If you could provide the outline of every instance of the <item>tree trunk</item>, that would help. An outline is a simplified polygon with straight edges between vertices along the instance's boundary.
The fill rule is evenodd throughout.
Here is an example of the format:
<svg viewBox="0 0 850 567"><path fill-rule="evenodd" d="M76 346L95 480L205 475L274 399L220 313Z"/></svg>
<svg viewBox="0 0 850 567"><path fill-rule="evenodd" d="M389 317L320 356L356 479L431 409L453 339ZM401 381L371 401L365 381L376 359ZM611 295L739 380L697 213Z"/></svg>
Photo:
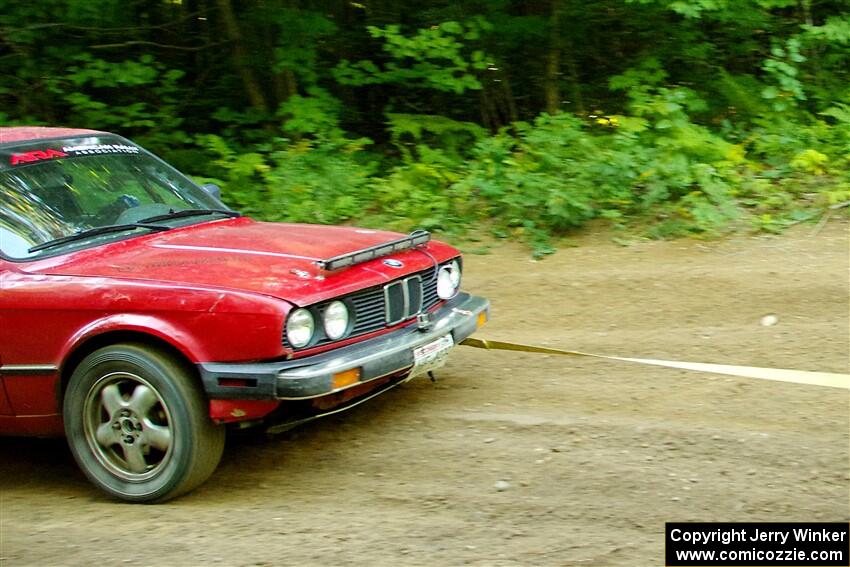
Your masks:
<svg viewBox="0 0 850 567"><path fill-rule="evenodd" d="M571 95L573 106L572 111L576 113L584 113L583 97L581 91L581 85L577 67L574 55L575 54L574 43L572 39L568 39L565 45L564 62L570 81Z"/></svg>
<svg viewBox="0 0 850 567"><path fill-rule="evenodd" d="M480 92L480 103L479 108L482 124L487 128L494 132L503 126L516 122L519 118L507 71L504 67L500 66L498 71L493 71L484 83Z"/></svg>
<svg viewBox="0 0 850 567"><path fill-rule="evenodd" d="M251 67L247 50L230 0L216 0L224 24L226 33L233 47L233 62L242 80L245 91L251 106L263 111L268 111L268 105L260 83Z"/></svg>
<svg viewBox="0 0 850 567"><path fill-rule="evenodd" d="M549 20L550 36L549 52L546 64L546 69L544 83L545 111L550 114L554 114L560 111L561 103L561 97L559 83L562 45L560 31L560 20L561 4L560 0L552 0Z"/></svg>
<svg viewBox="0 0 850 567"><path fill-rule="evenodd" d="M287 100L292 96L298 93L298 81L292 68L285 68L274 72L272 77L275 101L275 105L278 106ZM278 0L273 4L280 9L284 9L298 11L300 8L296 0ZM273 34L278 28L269 26L267 32L265 40L266 44L271 51L277 42ZM287 29L282 32L286 33Z"/></svg>
<svg viewBox="0 0 850 567"><path fill-rule="evenodd" d="M297 80L292 70L287 68L275 74L273 78L276 98L278 104L284 102L292 96L298 93L297 84Z"/></svg>

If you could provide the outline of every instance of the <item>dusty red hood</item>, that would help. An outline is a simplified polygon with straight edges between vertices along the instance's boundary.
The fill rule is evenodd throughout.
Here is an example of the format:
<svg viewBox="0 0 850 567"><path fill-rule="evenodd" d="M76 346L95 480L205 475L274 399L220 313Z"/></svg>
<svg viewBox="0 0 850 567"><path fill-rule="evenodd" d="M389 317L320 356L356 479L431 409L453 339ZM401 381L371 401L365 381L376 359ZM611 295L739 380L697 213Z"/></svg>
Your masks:
<svg viewBox="0 0 850 567"><path fill-rule="evenodd" d="M403 236L396 233L344 227L256 222L246 217L203 223L166 232L150 234L33 263L27 269L39 273L143 280L218 287L265 294L305 305L379 284L434 265L432 260L421 251L402 252L334 272L325 272L317 268L315 261L390 241ZM457 254L454 248L438 242L430 242L427 251L441 262ZM403 261L403 268L393 268L382 263L387 257Z"/></svg>

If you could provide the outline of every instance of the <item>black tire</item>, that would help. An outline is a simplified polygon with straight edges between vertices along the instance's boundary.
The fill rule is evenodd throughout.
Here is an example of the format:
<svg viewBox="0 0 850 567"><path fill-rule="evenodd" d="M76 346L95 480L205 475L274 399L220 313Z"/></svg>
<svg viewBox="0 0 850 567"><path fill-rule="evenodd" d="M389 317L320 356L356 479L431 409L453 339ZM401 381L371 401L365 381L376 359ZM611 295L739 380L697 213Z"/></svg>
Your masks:
<svg viewBox="0 0 850 567"><path fill-rule="evenodd" d="M65 394L63 409L66 434L70 448L79 466L93 484L114 497L131 502L161 502L188 492L205 481L217 467L223 451L225 436L224 427L209 420L207 402L196 380L181 361L167 353L143 344L128 343L104 347L87 356L74 370Z"/></svg>

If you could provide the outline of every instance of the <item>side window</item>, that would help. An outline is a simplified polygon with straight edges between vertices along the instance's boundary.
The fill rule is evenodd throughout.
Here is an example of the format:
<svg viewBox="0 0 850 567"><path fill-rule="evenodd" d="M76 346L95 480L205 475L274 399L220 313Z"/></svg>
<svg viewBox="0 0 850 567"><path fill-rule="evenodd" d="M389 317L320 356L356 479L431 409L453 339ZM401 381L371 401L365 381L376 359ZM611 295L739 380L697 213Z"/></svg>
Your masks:
<svg viewBox="0 0 850 567"><path fill-rule="evenodd" d="M56 204L48 204L38 193L23 188L12 182L6 184L0 183L0 228L0 250L4 255L15 258L24 258L29 256L28 249L35 244L67 234L73 227L55 213Z"/></svg>
<svg viewBox="0 0 850 567"><path fill-rule="evenodd" d="M26 237L20 234L0 217L0 252L7 256L15 258L24 258L29 254L28 249L36 244L26 239Z"/></svg>

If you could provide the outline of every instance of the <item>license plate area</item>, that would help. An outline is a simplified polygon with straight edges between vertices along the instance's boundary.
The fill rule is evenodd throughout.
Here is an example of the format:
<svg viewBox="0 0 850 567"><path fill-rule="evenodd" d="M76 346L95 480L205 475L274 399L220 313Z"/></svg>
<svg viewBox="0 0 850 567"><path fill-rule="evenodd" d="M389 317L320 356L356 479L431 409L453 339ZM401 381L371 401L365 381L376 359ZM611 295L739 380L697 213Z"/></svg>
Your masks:
<svg viewBox="0 0 850 567"><path fill-rule="evenodd" d="M450 333L436 340L414 349L413 351L414 361L414 365L409 376L411 378L437 369L441 367L446 363L449 353L454 345L453 339Z"/></svg>

